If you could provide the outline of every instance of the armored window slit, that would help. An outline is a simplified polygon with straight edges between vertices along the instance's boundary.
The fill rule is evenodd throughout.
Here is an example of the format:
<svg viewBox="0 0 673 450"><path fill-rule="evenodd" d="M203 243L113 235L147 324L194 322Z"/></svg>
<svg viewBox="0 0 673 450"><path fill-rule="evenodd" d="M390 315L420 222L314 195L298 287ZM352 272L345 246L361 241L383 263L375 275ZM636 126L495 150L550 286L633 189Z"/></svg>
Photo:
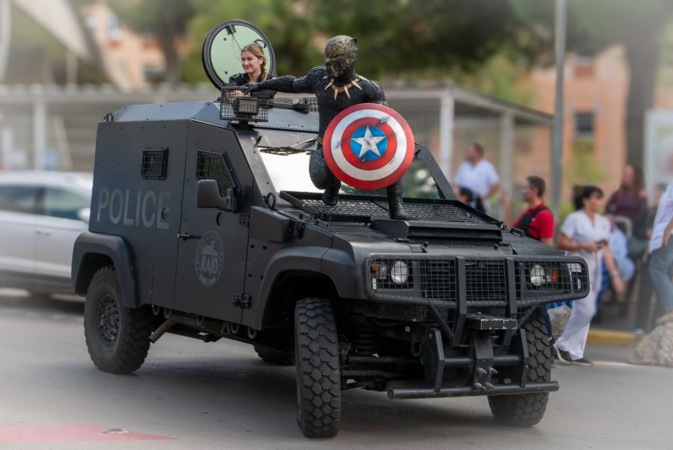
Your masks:
<svg viewBox="0 0 673 450"><path fill-rule="evenodd" d="M203 151L198 151L197 159L196 176L196 180L209 179L217 180L219 190L221 195L226 195L227 190L238 187L231 165L225 155L220 153Z"/></svg>
<svg viewBox="0 0 673 450"><path fill-rule="evenodd" d="M145 149L142 154L141 173L142 179L149 180L165 180L167 175L168 148L163 148L161 149Z"/></svg>

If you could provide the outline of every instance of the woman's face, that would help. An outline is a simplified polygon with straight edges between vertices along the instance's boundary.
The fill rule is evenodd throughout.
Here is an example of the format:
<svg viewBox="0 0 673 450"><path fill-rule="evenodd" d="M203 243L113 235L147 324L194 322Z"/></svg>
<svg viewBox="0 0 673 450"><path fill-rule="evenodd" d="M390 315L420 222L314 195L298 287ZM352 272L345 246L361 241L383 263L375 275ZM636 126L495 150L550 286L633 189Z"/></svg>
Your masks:
<svg viewBox="0 0 673 450"><path fill-rule="evenodd" d="M627 165L624 169L622 180L622 184L629 187L633 186L635 179L634 169L631 165Z"/></svg>
<svg viewBox="0 0 673 450"><path fill-rule="evenodd" d="M241 59L242 67L246 74L251 75L257 75L261 74L261 66L264 60L255 56L254 54L248 51L243 51L241 54Z"/></svg>
<svg viewBox="0 0 673 450"><path fill-rule="evenodd" d="M594 193L588 198L584 200L584 207L588 212L595 213L599 212L602 206L603 201L603 197L598 193Z"/></svg>

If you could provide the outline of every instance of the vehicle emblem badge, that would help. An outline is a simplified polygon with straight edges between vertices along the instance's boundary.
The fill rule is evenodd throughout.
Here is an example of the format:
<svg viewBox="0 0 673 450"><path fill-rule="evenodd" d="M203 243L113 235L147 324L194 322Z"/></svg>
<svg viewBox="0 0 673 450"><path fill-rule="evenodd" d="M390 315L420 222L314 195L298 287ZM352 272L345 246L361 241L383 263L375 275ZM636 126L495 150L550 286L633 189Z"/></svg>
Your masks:
<svg viewBox="0 0 673 450"><path fill-rule="evenodd" d="M355 188L367 190L377 190L391 185L405 174L412 162L414 154L414 137L409 125L399 113L383 104L361 103L345 109L332 120L326 130L323 141L323 151L326 163L334 175L343 182Z"/></svg>
<svg viewBox="0 0 673 450"><path fill-rule="evenodd" d="M223 245L219 236L214 232L208 230L201 238L196 249L195 266L197 275L201 283L207 287L213 286L218 280L221 274L223 266Z"/></svg>

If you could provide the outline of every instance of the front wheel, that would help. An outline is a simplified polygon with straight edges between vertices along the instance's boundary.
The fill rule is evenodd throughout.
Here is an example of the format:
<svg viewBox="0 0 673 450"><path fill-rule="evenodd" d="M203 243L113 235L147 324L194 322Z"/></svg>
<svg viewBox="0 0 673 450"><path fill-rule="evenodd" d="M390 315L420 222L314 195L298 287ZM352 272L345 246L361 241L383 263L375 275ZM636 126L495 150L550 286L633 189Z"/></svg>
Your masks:
<svg viewBox="0 0 673 450"><path fill-rule="evenodd" d="M141 367L147 355L150 344L149 338L153 330L154 318L150 311L127 308L123 305L118 277L113 267L108 266L99 269L93 277L86 296L84 312L84 326L87 348L94 365L105 372L121 374L131 373Z"/></svg>
<svg viewBox="0 0 673 450"><path fill-rule="evenodd" d="M304 435L310 438L322 438L335 436L338 431L341 401L340 367L336 324L330 303L327 299L317 298L311 298L298 301L295 310L295 353L298 413L297 422Z"/></svg>
<svg viewBox="0 0 673 450"><path fill-rule="evenodd" d="M506 425L522 427L532 426L540 422L544 415L548 401L549 392L532 394L492 396L488 398L491 410L496 420L501 423ZM527 377L527 382L548 382L551 378L551 367L553 360L547 332L547 328L541 314L536 310L522 326L526 333L528 351L530 356Z"/></svg>

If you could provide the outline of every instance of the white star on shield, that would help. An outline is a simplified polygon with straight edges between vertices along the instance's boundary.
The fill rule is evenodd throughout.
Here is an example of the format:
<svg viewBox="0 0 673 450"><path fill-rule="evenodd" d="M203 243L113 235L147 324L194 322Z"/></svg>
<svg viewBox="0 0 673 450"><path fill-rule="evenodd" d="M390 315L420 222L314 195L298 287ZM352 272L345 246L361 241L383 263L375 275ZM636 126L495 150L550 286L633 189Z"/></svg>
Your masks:
<svg viewBox="0 0 673 450"><path fill-rule="evenodd" d="M386 138L383 136L372 136L369 126L367 126L364 137L360 138L352 138L352 140L361 145L360 154L359 152L358 158L360 158L369 151L371 151L380 157L381 155L377 145L381 141Z"/></svg>

